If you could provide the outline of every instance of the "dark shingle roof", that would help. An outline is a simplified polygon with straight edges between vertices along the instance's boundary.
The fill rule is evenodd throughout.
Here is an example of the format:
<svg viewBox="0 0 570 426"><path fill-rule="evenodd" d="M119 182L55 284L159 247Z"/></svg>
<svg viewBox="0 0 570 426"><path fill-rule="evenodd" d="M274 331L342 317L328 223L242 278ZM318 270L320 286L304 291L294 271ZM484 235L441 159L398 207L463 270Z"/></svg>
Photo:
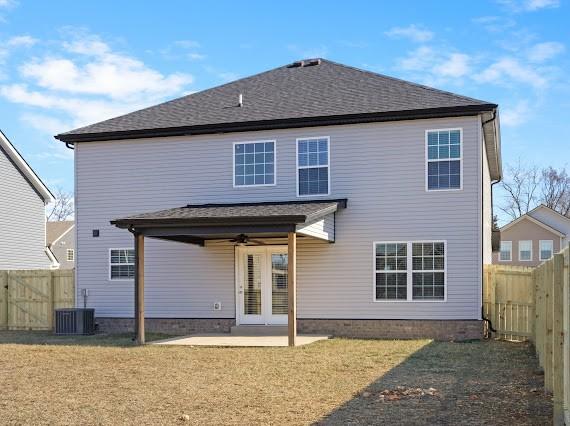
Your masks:
<svg viewBox="0 0 570 426"><path fill-rule="evenodd" d="M194 134L221 131L234 131L307 125L312 120L327 124L388 120L424 116L446 116L487 111L496 108L494 104L416 84L343 65L327 60L320 60L317 66L284 66L223 85L189 95L158 105L55 136L64 142L78 142L84 140L119 139L130 137ZM243 93L243 107L238 106L238 95Z"/></svg>
<svg viewBox="0 0 570 426"><path fill-rule="evenodd" d="M243 224L272 224L281 223L296 224L309 222L317 220L346 206L347 199L337 200L296 201L284 202L268 202L252 203L191 205L135 215L111 221L111 223L120 227L126 227L134 225L151 225L178 224L188 226L222 224L226 225Z"/></svg>

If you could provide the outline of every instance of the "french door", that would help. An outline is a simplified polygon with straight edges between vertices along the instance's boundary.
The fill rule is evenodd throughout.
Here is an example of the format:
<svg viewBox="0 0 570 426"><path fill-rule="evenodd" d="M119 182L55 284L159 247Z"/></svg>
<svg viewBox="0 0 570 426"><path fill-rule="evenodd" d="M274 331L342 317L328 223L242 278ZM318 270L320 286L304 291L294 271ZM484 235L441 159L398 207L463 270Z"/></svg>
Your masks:
<svg viewBox="0 0 570 426"><path fill-rule="evenodd" d="M287 324L288 300L288 281L287 277L288 267L287 246L242 246L237 248L236 279L237 288L236 309L239 324L248 325L280 325Z"/></svg>

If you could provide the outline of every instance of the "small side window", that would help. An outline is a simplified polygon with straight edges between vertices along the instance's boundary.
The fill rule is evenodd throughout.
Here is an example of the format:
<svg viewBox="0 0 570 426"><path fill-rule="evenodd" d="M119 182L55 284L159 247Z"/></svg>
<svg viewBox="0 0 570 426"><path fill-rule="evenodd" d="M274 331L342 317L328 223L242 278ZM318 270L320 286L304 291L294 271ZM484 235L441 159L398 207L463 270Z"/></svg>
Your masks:
<svg viewBox="0 0 570 426"><path fill-rule="evenodd" d="M512 261L512 241L501 241L500 250L500 258L499 256L500 261Z"/></svg>
<svg viewBox="0 0 570 426"><path fill-rule="evenodd" d="M110 275L110 280L118 280L133 279L135 270L135 253L134 249L111 249L109 253Z"/></svg>
<svg viewBox="0 0 570 426"><path fill-rule="evenodd" d="M540 260L546 260L550 259L553 255L554 250L553 245L553 240L540 240Z"/></svg>
<svg viewBox="0 0 570 426"><path fill-rule="evenodd" d="M522 240L520 241L519 242L519 261L532 261L532 240Z"/></svg>

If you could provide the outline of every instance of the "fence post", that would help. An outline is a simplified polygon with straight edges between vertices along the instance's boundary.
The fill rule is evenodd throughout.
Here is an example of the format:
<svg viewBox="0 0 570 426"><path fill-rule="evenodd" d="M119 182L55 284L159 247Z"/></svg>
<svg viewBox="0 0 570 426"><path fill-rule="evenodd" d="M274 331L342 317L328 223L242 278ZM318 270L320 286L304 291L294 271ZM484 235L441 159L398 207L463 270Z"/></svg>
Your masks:
<svg viewBox="0 0 570 426"><path fill-rule="evenodd" d="M1 294L0 301L0 329L8 329L8 271L0 271L0 296Z"/></svg>
<svg viewBox="0 0 570 426"><path fill-rule="evenodd" d="M553 391L553 373L552 369L553 363L553 289L553 263L550 261L545 263L546 267L545 292L546 309L545 310L546 329L545 338L545 361L544 365L545 375L545 389L549 391Z"/></svg>
<svg viewBox="0 0 570 426"><path fill-rule="evenodd" d="M564 333L564 357L563 361L564 369L564 417L566 425L570 425L570 245L569 243L564 255L565 259L564 264L565 269L564 274L564 295L563 299L564 319L563 323Z"/></svg>
<svg viewBox="0 0 570 426"><path fill-rule="evenodd" d="M552 310L552 329L553 351L551 376L552 380L554 419L554 425L564 425L563 403L564 399L564 383L563 348L564 343L563 324L563 314L564 310L563 305L564 269L564 254L555 254L551 261L553 265Z"/></svg>

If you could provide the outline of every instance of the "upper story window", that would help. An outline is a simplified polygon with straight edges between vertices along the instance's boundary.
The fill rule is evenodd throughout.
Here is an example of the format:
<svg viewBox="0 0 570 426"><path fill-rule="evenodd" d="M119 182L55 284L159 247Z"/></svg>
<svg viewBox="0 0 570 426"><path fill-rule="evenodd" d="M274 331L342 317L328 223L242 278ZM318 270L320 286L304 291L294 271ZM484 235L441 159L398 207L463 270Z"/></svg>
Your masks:
<svg viewBox="0 0 570 426"><path fill-rule="evenodd" d="M109 275L111 280L132 279L134 278L135 266L135 253L134 249L111 249L109 252L109 258L110 270Z"/></svg>
<svg viewBox="0 0 570 426"><path fill-rule="evenodd" d="M554 249L553 246L553 240L540 240L539 245L540 243L540 255L539 259L542 260L547 260L551 258L553 254Z"/></svg>
<svg viewBox="0 0 570 426"><path fill-rule="evenodd" d="M72 249L67 249L66 253L66 257L67 261L74 261L74 250Z"/></svg>
<svg viewBox="0 0 570 426"><path fill-rule="evenodd" d="M252 142L234 143L234 186L244 186L275 185L275 141L259 141L257 142Z"/></svg>
<svg viewBox="0 0 570 426"><path fill-rule="evenodd" d="M519 261L532 261L532 241L530 240L523 240L519 241Z"/></svg>
<svg viewBox="0 0 570 426"><path fill-rule="evenodd" d="M500 245L500 249L499 260L502 261L512 261L512 241L501 241Z"/></svg>
<svg viewBox="0 0 570 426"><path fill-rule="evenodd" d="M428 130L426 133L426 141L427 145L426 149L427 163L426 171L427 177L426 190L439 190L462 189L461 177L462 159L462 129L442 129L440 130Z"/></svg>
<svg viewBox="0 0 570 426"><path fill-rule="evenodd" d="M330 172L329 168L330 156L330 141L329 137L320 137L318 138L313 138L297 139L297 176L298 186L297 190L298 196L321 195L328 195L330 192Z"/></svg>

